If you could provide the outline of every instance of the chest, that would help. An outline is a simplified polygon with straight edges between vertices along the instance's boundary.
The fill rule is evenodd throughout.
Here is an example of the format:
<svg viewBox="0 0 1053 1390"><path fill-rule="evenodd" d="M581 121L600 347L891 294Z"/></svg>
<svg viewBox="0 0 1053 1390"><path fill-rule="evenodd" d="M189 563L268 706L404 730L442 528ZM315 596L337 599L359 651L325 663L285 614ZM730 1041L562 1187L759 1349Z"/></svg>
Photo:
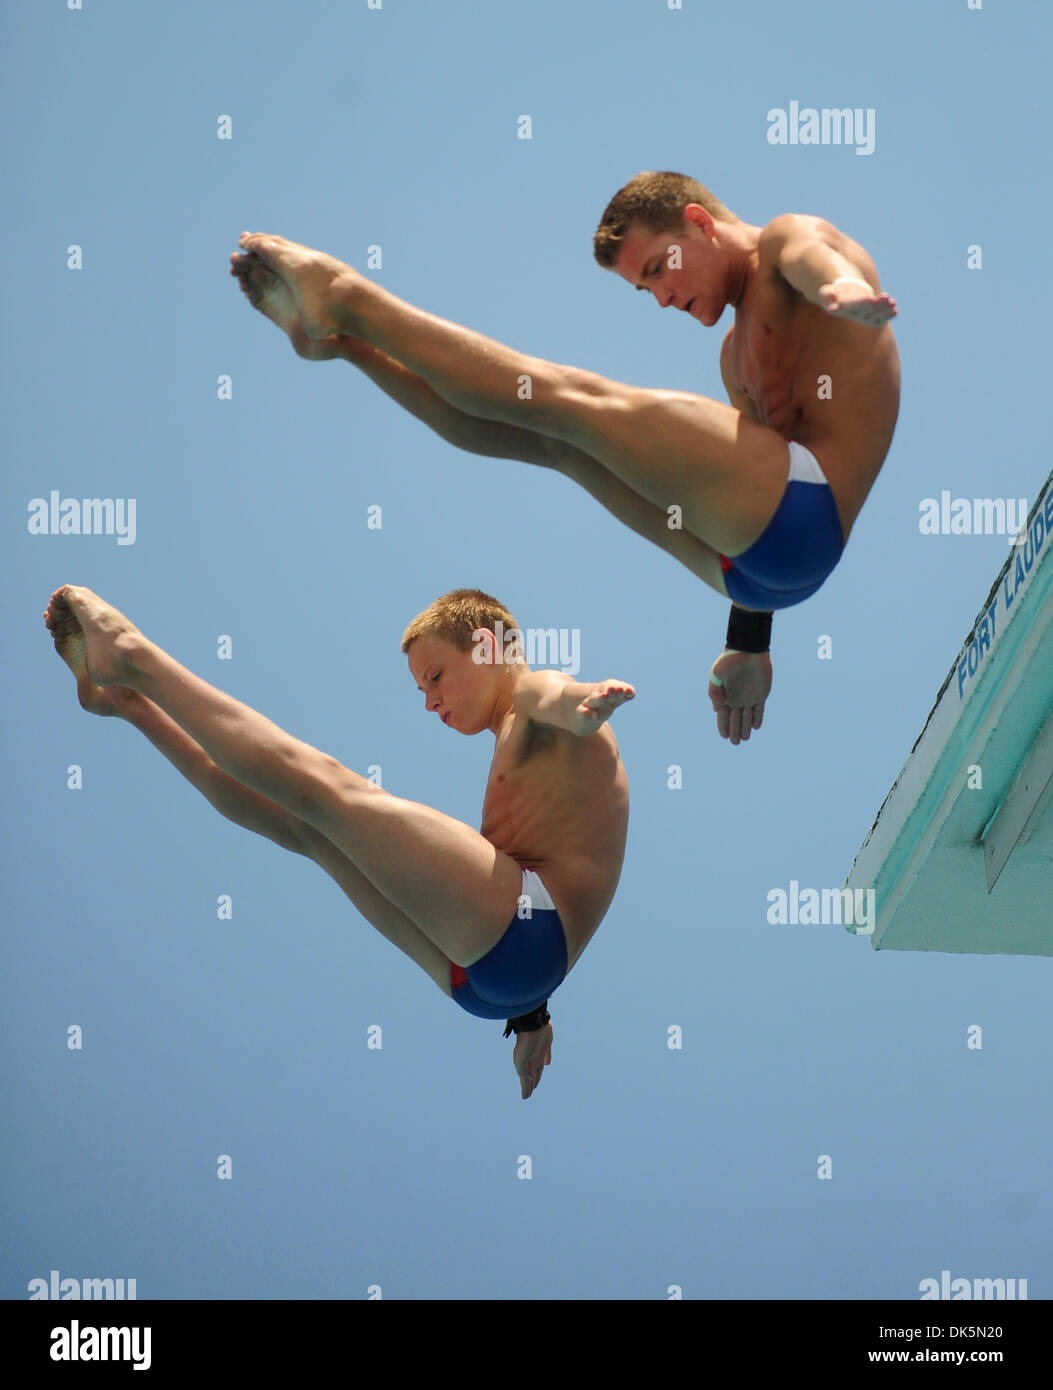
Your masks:
<svg viewBox="0 0 1053 1390"><path fill-rule="evenodd" d="M531 793L539 775L539 765L546 762L546 754L551 755L553 741L551 731L529 723L517 721L498 737L489 771L484 797L484 809L508 805Z"/></svg>
<svg viewBox="0 0 1053 1390"><path fill-rule="evenodd" d="M811 308L796 295L792 298L775 290L759 291L737 310L730 350L733 376L741 387L752 394L759 388L793 375L801 360L804 340L801 311Z"/></svg>

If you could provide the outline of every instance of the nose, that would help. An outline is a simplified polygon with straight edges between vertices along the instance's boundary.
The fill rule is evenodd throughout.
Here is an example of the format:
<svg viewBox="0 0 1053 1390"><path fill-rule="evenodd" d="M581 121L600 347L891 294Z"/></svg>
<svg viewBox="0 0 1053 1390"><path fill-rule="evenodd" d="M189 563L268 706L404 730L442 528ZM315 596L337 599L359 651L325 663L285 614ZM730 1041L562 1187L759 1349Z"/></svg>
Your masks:
<svg viewBox="0 0 1053 1390"><path fill-rule="evenodd" d="M674 295L672 288L668 287L659 287L654 289L654 294L661 308L669 307L673 301Z"/></svg>

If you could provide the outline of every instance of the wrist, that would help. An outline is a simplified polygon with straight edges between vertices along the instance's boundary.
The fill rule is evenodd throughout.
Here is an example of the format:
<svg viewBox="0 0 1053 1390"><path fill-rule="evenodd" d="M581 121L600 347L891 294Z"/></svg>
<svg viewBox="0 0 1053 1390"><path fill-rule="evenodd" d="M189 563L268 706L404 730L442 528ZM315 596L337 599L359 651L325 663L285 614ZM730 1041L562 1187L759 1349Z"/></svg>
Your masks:
<svg viewBox="0 0 1053 1390"><path fill-rule="evenodd" d="M757 612L741 608L733 602L730 614L725 643L726 650L738 653L751 654L763 654L770 652L770 639L773 613L769 612Z"/></svg>
<svg viewBox="0 0 1053 1390"><path fill-rule="evenodd" d="M579 706L588 695L592 693L593 686L570 681L564 687L560 694L563 710L563 723L566 730L575 733L580 732L580 719L577 712Z"/></svg>
<svg viewBox="0 0 1053 1390"><path fill-rule="evenodd" d="M538 1031L551 1021L546 1001L529 1013L508 1020L503 1036L508 1037L513 1031L518 1035L523 1032Z"/></svg>
<svg viewBox="0 0 1053 1390"><path fill-rule="evenodd" d="M873 288L870 284L859 276L845 273L839 275L829 282L830 287L834 287L841 283L852 283L864 289L872 295L874 293Z"/></svg>

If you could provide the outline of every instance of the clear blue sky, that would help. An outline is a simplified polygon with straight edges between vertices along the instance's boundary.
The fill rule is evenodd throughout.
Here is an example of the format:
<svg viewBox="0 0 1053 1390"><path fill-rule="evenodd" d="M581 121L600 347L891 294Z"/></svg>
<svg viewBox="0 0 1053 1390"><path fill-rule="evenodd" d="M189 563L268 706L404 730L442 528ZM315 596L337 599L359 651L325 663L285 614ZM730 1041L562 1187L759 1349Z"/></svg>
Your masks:
<svg viewBox="0 0 1053 1390"><path fill-rule="evenodd" d="M935 495L1032 497L1049 470L1047 57L1051 15L1042 2L933 3L712 5L698 0L536 0L531 5L422 0L155 4L18 0L3 7L4 326L0 354L4 583L9 596L4 707L3 1296L23 1299L34 1277L136 1277L139 1297L400 1298L667 1298L915 1298L925 1277L1027 1277L1032 1299L1053 1293L1045 1074L1051 1039L1048 960L875 952L838 927L769 926L770 889L840 885L1004 556L1004 538L919 535L919 503ZM738 749L716 737L704 677L723 640L727 605L558 476L454 452L342 364L308 365L242 300L226 268L242 228L277 231L365 267L368 247L382 246L381 283L414 302L532 352L632 382L721 395L718 331L669 314L592 264L591 233L610 195L645 167L691 172L753 224L790 210L824 215L867 246L898 305L904 400L894 447L835 575L813 601L775 617L775 685L763 731ZM625 877L608 919L553 1002L554 1060L534 1098L523 1104L500 1027L468 1017L359 917L321 870L222 820L134 729L85 716L39 618L51 589L67 581L95 588L192 669L358 769L381 764L385 787L477 824L491 739L463 740L426 716L398 648L403 625L441 591L475 584L501 596L524 625L580 628L583 676L631 679L639 696L616 720L634 798ZM136 499L136 538L30 535L27 505L50 495ZM768 143L767 112L790 105L874 110L874 150Z"/></svg>

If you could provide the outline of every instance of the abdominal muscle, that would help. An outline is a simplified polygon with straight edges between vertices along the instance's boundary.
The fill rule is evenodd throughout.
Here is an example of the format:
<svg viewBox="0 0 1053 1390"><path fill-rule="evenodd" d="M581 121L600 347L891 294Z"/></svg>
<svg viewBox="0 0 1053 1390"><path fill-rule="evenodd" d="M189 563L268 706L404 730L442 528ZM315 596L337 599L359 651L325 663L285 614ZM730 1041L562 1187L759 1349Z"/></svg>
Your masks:
<svg viewBox="0 0 1053 1390"><path fill-rule="evenodd" d="M759 422L777 431L785 439L802 444L814 454L833 491L846 540L889 450L898 414L900 389L900 357L891 327L875 328L834 318L783 283L764 282L760 271L737 314L730 355L732 373L753 403Z"/></svg>
<svg viewBox="0 0 1053 1390"><path fill-rule="evenodd" d="M608 910L619 880L626 839L628 812L628 790L625 772L617 756L567 757L554 747L527 759L517 768L504 774L492 771L483 810L481 833L494 847L540 877L560 916L566 938L569 972ZM567 780L574 773L574 789L568 797ZM572 749L573 754L584 754L585 749Z"/></svg>

